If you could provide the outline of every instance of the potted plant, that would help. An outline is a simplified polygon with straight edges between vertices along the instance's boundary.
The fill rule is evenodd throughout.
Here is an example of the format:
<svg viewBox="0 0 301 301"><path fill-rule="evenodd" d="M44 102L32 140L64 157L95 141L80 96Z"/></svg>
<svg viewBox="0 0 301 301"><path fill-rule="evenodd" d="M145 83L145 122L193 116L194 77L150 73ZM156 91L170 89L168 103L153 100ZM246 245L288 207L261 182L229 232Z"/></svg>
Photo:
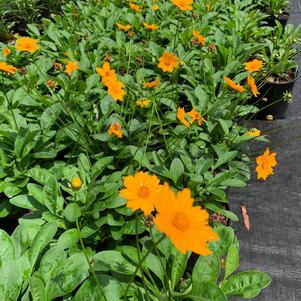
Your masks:
<svg viewBox="0 0 301 301"><path fill-rule="evenodd" d="M289 8L290 4L289 0L259 0L261 1L256 1L260 10L267 14L268 16L265 21L266 21L268 25L272 27L276 26L276 21L280 22L283 28L286 26L289 16Z"/></svg>
<svg viewBox="0 0 301 301"><path fill-rule="evenodd" d="M256 98L252 97L252 103L255 103L260 110L256 115L256 118L271 120L284 118L289 104L292 100L292 95L294 84L297 79L298 69L296 57L299 51L296 47L300 42L301 26L294 28L294 26L290 24L286 27L283 33L279 23L270 37L265 40L267 45L263 50L262 54L260 57L264 64L263 73L264 79L263 83L259 89L260 96Z"/></svg>

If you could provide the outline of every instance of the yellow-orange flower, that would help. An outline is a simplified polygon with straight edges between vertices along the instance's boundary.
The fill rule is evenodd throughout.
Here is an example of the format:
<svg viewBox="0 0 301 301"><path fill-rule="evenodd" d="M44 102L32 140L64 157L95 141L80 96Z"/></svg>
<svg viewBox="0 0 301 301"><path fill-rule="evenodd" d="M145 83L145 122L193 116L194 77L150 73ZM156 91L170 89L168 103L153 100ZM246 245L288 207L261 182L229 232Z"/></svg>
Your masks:
<svg viewBox="0 0 301 301"><path fill-rule="evenodd" d="M2 50L2 54L5 56L9 55L11 52L12 51L8 48L6 48Z"/></svg>
<svg viewBox="0 0 301 301"><path fill-rule="evenodd" d="M190 127L190 123L187 121L185 117L186 117L186 113L184 108L179 107L177 113L176 117L177 115L177 117L185 126Z"/></svg>
<svg viewBox="0 0 301 301"><path fill-rule="evenodd" d="M141 11L141 7L139 5L132 3L130 3L130 8L136 11L136 12L140 12Z"/></svg>
<svg viewBox="0 0 301 301"><path fill-rule="evenodd" d="M98 67L97 66L96 71L102 78L102 83L107 86L108 82L111 81L117 81L117 76L115 72L115 70L111 69L110 64L107 62L105 62L102 67Z"/></svg>
<svg viewBox="0 0 301 301"><path fill-rule="evenodd" d="M70 76L73 71L79 70L78 63L77 61L68 61L65 68L65 73L66 73Z"/></svg>
<svg viewBox="0 0 301 301"><path fill-rule="evenodd" d="M255 83L255 79L251 76L248 76L248 77L247 81L250 88L254 96L256 97L260 94L257 89L257 87Z"/></svg>
<svg viewBox="0 0 301 301"><path fill-rule="evenodd" d="M179 59L172 53L170 52L164 51L163 55L160 58L160 62L158 65L163 71L164 72L169 72L171 73L177 67L179 63Z"/></svg>
<svg viewBox="0 0 301 301"><path fill-rule="evenodd" d="M131 29L133 27L129 24L123 25L117 22L115 24L119 29L123 31L127 31Z"/></svg>
<svg viewBox="0 0 301 301"><path fill-rule="evenodd" d="M142 108L148 107L151 103L151 100L146 98L141 98L143 99L139 99L136 101L136 105L137 105Z"/></svg>
<svg viewBox="0 0 301 301"><path fill-rule="evenodd" d="M166 183L161 189L159 200L155 202L155 205L157 212L154 222L158 229L167 235L180 252L185 253L190 250L200 255L208 255L212 253L208 246L208 242L219 240L217 235L208 224L209 213L199 206L193 206L194 200L191 196L190 190L186 188L181 191L176 195L169 187Z"/></svg>
<svg viewBox="0 0 301 301"><path fill-rule="evenodd" d="M269 175L273 174L273 167L275 167L277 165L276 156L278 154L274 153L270 153L269 148L267 148L263 155L257 157L256 160L257 164L256 171L258 175L257 176L258 179L261 179L266 180Z"/></svg>
<svg viewBox="0 0 301 301"><path fill-rule="evenodd" d="M245 69L250 73L255 72L261 70L262 66L263 68L263 63L262 61L257 59L253 59L253 60L246 63L245 64Z"/></svg>
<svg viewBox="0 0 301 301"><path fill-rule="evenodd" d="M108 130L108 132L110 135L114 135L118 137L118 138L122 138L123 135L121 125L118 123L115 123L111 124Z"/></svg>
<svg viewBox="0 0 301 301"><path fill-rule="evenodd" d="M14 74L17 70L17 68L13 66L8 64L5 62L0 62L0 71L3 71L10 74Z"/></svg>
<svg viewBox="0 0 301 301"><path fill-rule="evenodd" d="M144 85L146 87L152 89L156 88L160 83L160 79L158 77L156 80L149 82L145 82Z"/></svg>
<svg viewBox="0 0 301 301"><path fill-rule="evenodd" d="M224 77L225 82L233 89L239 92L243 92L245 90L242 85L237 84L228 77Z"/></svg>
<svg viewBox="0 0 301 301"><path fill-rule="evenodd" d="M32 39L29 37L21 37L16 40L15 48L21 51L24 51L32 53L36 52L40 47L40 46L36 44L39 42L37 39Z"/></svg>
<svg viewBox="0 0 301 301"><path fill-rule="evenodd" d="M188 10L192 10L192 6L193 0L172 0L172 3L177 6L180 10L184 11Z"/></svg>
<svg viewBox="0 0 301 301"><path fill-rule="evenodd" d="M205 45L205 40L207 39L203 36L197 31L193 30L193 35L196 39L198 43L199 44L203 46Z"/></svg>
<svg viewBox="0 0 301 301"><path fill-rule="evenodd" d="M114 100L115 101L123 101L124 95L125 97L124 84L120 81L110 79L109 78L106 82L107 87L108 89L108 93Z"/></svg>
<svg viewBox="0 0 301 301"><path fill-rule="evenodd" d="M155 11L158 10L159 10L159 6L158 5L154 5L150 8Z"/></svg>
<svg viewBox="0 0 301 301"><path fill-rule="evenodd" d="M261 135L261 131L255 128L251 128L253 129L249 129L251 130L246 133L246 134L251 137L257 137Z"/></svg>
<svg viewBox="0 0 301 301"><path fill-rule="evenodd" d="M159 26L154 24L149 24L145 22L143 22L144 26L148 29L151 30L155 30L159 28Z"/></svg>
<svg viewBox="0 0 301 301"><path fill-rule="evenodd" d="M123 181L126 188L120 191L120 196L128 200L127 203L127 207L134 211L140 209L144 212L145 215L149 215L154 209L154 202L156 202L158 198L161 188L159 184L159 179L154 175L150 175L144 172L140 171L133 176L129 176L125 177Z"/></svg>
<svg viewBox="0 0 301 301"><path fill-rule="evenodd" d="M187 113L191 118L192 119L188 122L191 124L195 121L197 120L197 123L199 126L202 125L203 122L206 122L205 118L198 112L193 108L190 112Z"/></svg>
<svg viewBox="0 0 301 301"><path fill-rule="evenodd" d="M82 186L82 182L80 178L78 177L74 177L71 181L71 185L72 189L77 190L79 190Z"/></svg>

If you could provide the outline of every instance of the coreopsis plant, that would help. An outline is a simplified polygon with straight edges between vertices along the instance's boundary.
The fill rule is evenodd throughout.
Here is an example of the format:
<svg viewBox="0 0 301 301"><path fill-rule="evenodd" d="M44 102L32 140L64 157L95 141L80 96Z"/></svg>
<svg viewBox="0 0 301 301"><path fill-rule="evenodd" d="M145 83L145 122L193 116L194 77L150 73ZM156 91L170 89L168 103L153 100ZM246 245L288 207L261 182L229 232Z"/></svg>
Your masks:
<svg viewBox="0 0 301 301"><path fill-rule="evenodd" d="M0 252L2 279L0 285L5 297L11 290L15 300L24 296L34 299L41 295L47 300L59 298L106 300L194 300L199 298L209 300L226 300L234 295L250 299L271 283L269 277L263 273L251 271L234 274L238 264L238 243L233 230L215 222L209 217L214 213L236 222L239 218L224 206L229 201L224 190L228 187L243 187L250 177L249 159L246 153L247 142L260 136L235 122L249 114L250 106L244 105L249 93L256 92L256 84L252 79L262 68L256 60L251 63L261 45L246 42L241 31L237 36L237 48L229 37L231 13L240 11L235 5L221 1L207 5L192 0L155 2L104 1L97 3L93 0L68 4L64 8L65 16L55 16L53 20L44 20L41 27L30 25L28 30L32 37L19 37L13 45L1 45L2 55L0 59L1 92L0 133L1 150L0 191L4 196L1 215L17 212L21 217L12 235L2 232L0 237L6 244L9 256L5 258ZM188 264L192 253L201 255L195 264ZM221 268L221 259L226 259L225 269ZM217 19L221 12L229 16ZM261 159L261 173L266 165Z"/></svg>

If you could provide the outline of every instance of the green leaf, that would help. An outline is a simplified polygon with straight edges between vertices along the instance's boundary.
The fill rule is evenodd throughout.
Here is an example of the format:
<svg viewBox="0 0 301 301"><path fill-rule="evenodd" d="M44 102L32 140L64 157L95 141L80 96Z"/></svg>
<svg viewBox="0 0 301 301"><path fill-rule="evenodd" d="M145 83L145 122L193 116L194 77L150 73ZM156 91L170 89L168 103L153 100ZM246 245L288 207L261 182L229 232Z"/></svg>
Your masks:
<svg viewBox="0 0 301 301"><path fill-rule="evenodd" d="M40 118L40 122L42 129L50 129L52 125L54 125L62 110L62 106L61 103L56 103L45 109Z"/></svg>
<svg viewBox="0 0 301 301"><path fill-rule="evenodd" d="M230 151L228 152L227 152L220 154L216 163L214 166L214 170L215 169L219 167L228 162L237 156L237 151Z"/></svg>
<svg viewBox="0 0 301 301"><path fill-rule="evenodd" d="M39 185L31 183L30 183L26 185L29 192L30 196L31 194L35 200L42 205L44 205L43 192L43 187Z"/></svg>
<svg viewBox="0 0 301 301"><path fill-rule="evenodd" d="M94 181L96 180L98 176L100 176L107 166L113 161L114 157L110 156L109 157L105 157L98 160L93 166L91 171ZM94 183L90 183L93 184L94 186Z"/></svg>
<svg viewBox="0 0 301 301"><path fill-rule="evenodd" d="M225 301L229 300L227 298L221 289L214 283L208 283L196 282L192 292L190 293L189 298L193 300L200 301Z"/></svg>
<svg viewBox="0 0 301 301"><path fill-rule="evenodd" d="M51 271L50 279L57 279L54 281L47 281L46 284L45 289L48 300L54 300L54 299L65 295L73 291L89 274L89 266L86 259L85 255L82 253L77 253L72 255L66 260L57 262Z"/></svg>
<svg viewBox="0 0 301 301"><path fill-rule="evenodd" d="M66 249L71 247L76 244L79 240L79 236L78 231L77 229L69 229L63 233L59 238L57 242L57 246L63 249Z"/></svg>
<svg viewBox="0 0 301 301"><path fill-rule="evenodd" d="M47 301L47 299L45 293L45 284L43 278L36 272L31 276L30 281L30 290L33 301Z"/></svg>
<svg viewBox="0 0 301 301"><path fill-rule="evenodd" d="M54 222L50 222L43 225L40 230L37 234L34 239L31 247L28 254L30 263L32 267L33 267L38 257L43 250L49 243L52 238L53 238L57 231L57 226Z"/></svg>
<svg viewBox="0 0 301 301"><path fill-rule="evenodd" d="M14 231L11 236L11 238L13 242L15 250L15 258L17 259L21 257L25 252L27 249L29 245L29 235L27 227L24 225L18 225L16 229Z"/></svg>
<svg viewBox="0 0 301 301"><path fill-rule="evenodd" d="M93 259L96 261L93 267L93 270L99 272L103 272L114 271L119 273L132 275L135 271L136 267L127 260L126 259L119 251L108 250L106 251L102 251L94 255Z"/></svg>
<svg viewBox="0 0 301 301"><path fill-rule="evenodd" d="M232 244L235 236L233 228L221 225L217 225L213 230L218 234L219 240L213 242L209 242L209 248L214 252L221 257L222 257L227 253L229 248Z"/></svg>
<svg viewBox="0 0 301 301"><path fill-rule="evenodd" d="M75 296L72 300L75 301L81 301L85 300L94 301L101 301L108 300L106 301L115 300L120 300L124 295L124 288L120 282L116 279L110 276L103 274L97 274L98 281L102 287L102 289L96 284L93 278L87 279L79 289ZM105 296L103 296L102 291L104 292Z"/></svg>
<svg viewBox="0 0 301 301"><path fill-rule="evenodd" d="M224 279L228 278L231 274L235 272L238 267L239 263L239 244L237 239L235 238L232 245L229 247L228 252L226 259L225 268L225 272Z"/></svg>
<svg viewBox="0 0 301 301"><path fill-rule="evenodd" d="M207 209L212 210L213 212L221 214L234 221L239 221L239 218L232 212L228 210L223 209L212 203L207 202L203 202L203 206Z"/></svg>
<svg viewBox="0 0 301 301"><path fill-rule="evenodd" d="M260 290L269 286L271 282L271 278L265 273L254 270L242 272L236 274L232 276L222 283L221 287L224 293L228 296L232 296L246 294L256 290Z"/></svg>
<svg viewBox="0 0 301 301"><path fill-rule="evenodd" d="M15 250L13 242L9 235L3 230L0 229L0 266L5 264L7 262L15 259Z"/></svg>
<svg viewBox="0 0 301 301"><path fill-rule="evenodd" d="M220 260L217 254L210 254L212 255L204 256L200 256L197 261L193 269L192 276L192 291L194 292L196 288L200 283L209 282L216 282L217 279L219 275L220 267Z"/></svg>
<svg viewBox="0 0 301 301"><path fill-rule="evenodd" d="M41 205L39 202L37 202L35 198L31 196L27 195L19 195L15 197L14 197L9 200L10 203L20 208L22 208L32 210L37 210L37 209L41 210L45 209L46 211L46 208L42 206Z"/></svg>
<svg viewBox="0 0 301 301"><path fill-rule="evenodd" d="M184 166L182 162L179 158L175 158L172 162L170 168L170 173L173 180L175 184L177 183L180 178L184 173Z"/></svg>
<svg viewBox="0 0 301 301"><path fill-rule="evenodd" d="M172 289L174 289L180 280L184 273L190 256L190 252L188 252L184 254L176 250L175 253L172 258L171 279L171 285Z"/></svg>
<svg viewBox="0 0 301 301"><path fill-rule="evenodd" d="M75 203L70 203L72 204L68 204L64 210L64 214L66 218L69 222L74 222L81 216L81 212L79 206Z"/></svg>
<svg viewBox="0 0 301 301"><path fill-rule="evenodd" d="M97 85L100 80L100 76L97 74L93 74L91 75L86 79L86 83L87 87L85 93L89 92L89 91Z"/></svg>
<svg viewBox="0 0 301 301"><path fill-rule="evenodd" d="M0 270L0 301L14 301L18 300L18 296L19 296L22 284L22 274L19 266L17 262L10 260L12 261L7 261L2 267Z"/></svg>

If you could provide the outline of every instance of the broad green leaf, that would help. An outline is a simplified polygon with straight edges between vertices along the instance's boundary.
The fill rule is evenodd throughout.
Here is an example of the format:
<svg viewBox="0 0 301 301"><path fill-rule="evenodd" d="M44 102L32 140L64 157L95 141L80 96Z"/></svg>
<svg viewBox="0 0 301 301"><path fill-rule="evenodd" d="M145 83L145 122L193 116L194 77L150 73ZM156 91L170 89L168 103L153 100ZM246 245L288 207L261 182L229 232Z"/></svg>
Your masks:
<svg viewBox="0 0 301 301"><path fill-rule="evenodd" d="M224 282L222 282L221 287L224 293L228 296L232 296L246 294L256 290L260 290L269 286L271 282L271 278L265 273L254 270L242 272L233 275Z"/></svg>
<svg viewBox="0 0 301 301"><path fill-rule="evenodd" d="M25 252L27 249L29 245L29 235L27 227L24 225L18 225L16 229L14 231L11 236L11 238L13 242L15 250L15 255L16 259L21 257Z"/></svg>
<svg viewBox="0 0 301 301"><path fill-rule="evenodd" d="M112 277L105 274L97 274L98 282L103 288L98 287L93 278L87 279L79 289L75 296L72 300L75 301L101 301L108 300L106 301L115 300L119 300L124 297L124 288L120 282L116 279ZM105 298L103 295L104 292Z"/></svg>
<svg viewBox="0 0 301 301"><path fill-rule="evenodd" d="M220 257L222 257L227 253L229 248L232 244L235 236L233 228L221 225L217 225L213 230L218 234L219 240L213 242L209 242L209 248L214 252Z"/></svg>
<svg viewBox="0 0 301 301"><path fill-rule="evenodd" d="M174 289L184 273L190 256L190 252L187 252L184 254L176 250L172 257L171 279L171 285L172 289Z"/></svg>
<svg viewBox="0 0 301 301"><path fill-rule="evenodd" d="M29 195L17 195L9 200L10 203L20 208L28 209L33 211L38 209L40 210L47 209L40 204L35 198Z"/></svg>
<svg viewBox="0 0 301 301"><path fill-rule="evenodd" d="M175 158L172 162L170 168L170 173L174 183L176 184L180 178L184 173L184 166L182 162L179 158Z"/></svg>
<svg viewBox="0 0 301 301"><path fill-rule="evenodd" d="M37 234L34 239L31 247L29 250L29 260L32 266L33 267L38 257L46 246L47 246L52 238L53 238L57 231L57 226L54 222L49 222L42 226L40 230Z"/></svg>
<svg viewBox="0 0 301 301"><path fill-rule="evenodd" d="M54 300L54 299L65 295L73 291L89 274L89 266L86 259L85 255L82 253L77 253L72 255L66 260L62 262L57 262L51 270L51 274L50 279L56 279L56 281L47 281L45 287L46 295L49 300Z"/></svg>
<svg viewBox="0 0 301 301"><path fill-rule="evenodd" d="M33 301L48 301L45 294L45 284L42 277L36 272L31 276L30 281L30 290Z"/></svg>
<svg viewBox="0 0 301 301"><path fill-rule="evenodd" d="M194 284L196 285L194 286L192 292L189 294L189 298L196 301L225 301L229 300L227 298L221 289L214 283L209 283L211 282L205 283L199 282Z"/></svg>
<svg viewBox="0 0 301 301"><path fill-rule="evenodd" d="M59 238L57 242L58 247L65 249L69 248L76 244L79 240L79 236L78 231L77 229L69 229L63 233Z"/></svg>
<svg viewBox="0 0 301 301"><path fill-rule="evenodd" d="M192 276L192 286L193 286L192 290L194 291L196 286L197 286L201 283L209 282L213 282L215 283L219 275L220 267L220 260L218 256L219 255L213 254L206 256L200 256L197 261L193 269Z"/></svg>
<svg viewBox="0 0 301 301"><path fill-rule="evenodd" d="M16 261L11 260L10 261L6 261L6 263L1 267L0 272L1 277L0 278L0 301L14 301L18 300L18 296L19 296L22 284L22 274L19 266Z"/></svg>
<svg viewBox="0 0 301 301"><path fill-rule="evenodd" d="M7 262L15 259L15 250L13 242L9 235L3 230L0 229L0 267L6 263Z"/></svg>
<svg viewBox="0 0 301 301"><path fill-rule="evenodd" d="M81 212L79 206L75 203L70 203L72 204L68 204L64 210L64 214L66 218L69 222L74 222L81 216Z"/></svg>
<svg viewBox="0 0 301 301"><path fill-rule="evenodd" d="M127 261L125 257L118 251L108 250L106 251L102 251L94 255L93 259L95 260L95 265L94 263L93 269L96 271L103 272L114 271L119 273L128 274L132 275L136 268L134 265Z"/></svg>
<svg viewBox="0 0 301 301"><path fill-rule="evenodd" d="M231 274L235 272L238 267L239 263L239 247L238 240L235 238L232 245L229 247L228 252L226 259L225 266L225 274L224 279L228 278Z"/></svg>

